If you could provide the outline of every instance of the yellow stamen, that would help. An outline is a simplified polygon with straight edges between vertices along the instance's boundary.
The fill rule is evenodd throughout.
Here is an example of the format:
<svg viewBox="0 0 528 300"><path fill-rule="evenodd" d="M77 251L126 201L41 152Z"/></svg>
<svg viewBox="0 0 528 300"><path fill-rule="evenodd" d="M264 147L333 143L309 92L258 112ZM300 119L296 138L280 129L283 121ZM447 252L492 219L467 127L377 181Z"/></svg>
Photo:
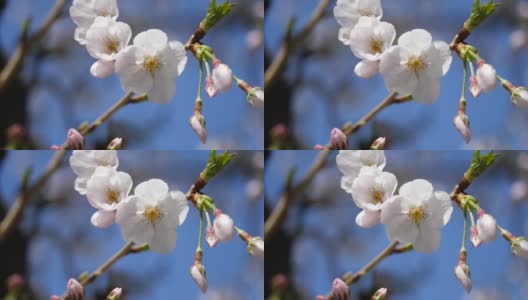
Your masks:
<svg viewBox="0 0 528 300"><path fill-rule="evenodd" d="M114 190L108 190L107 193L107 201L109 204L113 204L118 202L120 193Z"/></svg>
<svg viewBox="0 0 528 300"><path fill-rule="evenodd" d="M383 199L383 193L377 190L374 190L372 194L372 203L377 204L382 203Z"/></svg>
<svg viewBox="0 0 528 300"><path fill-rule="evenodd" d="M417 225L422 221L424 220L426 216L423 207L419 206L420 207L413 207L408 211L407 215L411 221L412 221Z"/></svg>
<svg viewBox="0 0 528 300"><path fill-rule="evenodd" d="M155 224L160 218L161 220L161 213L158 207L156 206L146 206L144 211L143 214L144 216L150 224Z"/></svg>
<svg viewBox="0 0 528 300"><path fill-rule="evenodd" d="M107 39L105 42L106 49L108 54L117 53L119 49L119 42L115 39Z"/></svg>
<svg viewBox="0 0 528 300"><path fill-rule="evenodd" d="M409 58L409 59L407 62L407 66L409 70L414 72L416 74L426 68L424 61L421 57L413 56Z"/></svg>
<svg viewBox="0 0 528 300"><path fill-rule="evenodd" d="M377 39L372 39L370 43L370 52L374 54L378 54L383 52L383 43L381 40Z"/></svg>
<svg viewBox="0 0 528 300"><path fill-rule="evenodd" d="M143 62L143 66L153 77L155 72L156 71L161 68L161 64L158 58L154 56L146 56Z"/></svg>

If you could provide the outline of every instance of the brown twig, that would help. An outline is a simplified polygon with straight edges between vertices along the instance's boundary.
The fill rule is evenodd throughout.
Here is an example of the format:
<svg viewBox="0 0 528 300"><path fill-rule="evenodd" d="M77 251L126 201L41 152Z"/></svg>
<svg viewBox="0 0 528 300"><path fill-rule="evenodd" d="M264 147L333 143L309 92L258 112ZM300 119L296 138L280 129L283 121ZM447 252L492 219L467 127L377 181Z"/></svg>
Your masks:
<svg viewBox="0 0 528 300"><path fill-rule="evenodd" d="M29 37L22 37L20 42L7 63L0 73L0 91L1 93L18 72L22 66L26 55L29 52L39 43L51 27L55 21L59 18L66 3L66 0L57 0L46 19L35 33Z"/></svg>
<svg viewBox="0 0 528 300"><path fill-rule="evenodd" d="M80 283L84 286L86 286L90 284L120 259L125 256L132 252L133 247L134 243L132 242L128 242L118 251L111 257L106 261L92 273L86 277L80 279Z"/></svg>
<svg viewBox="0 0 528 300"><path fill-rule="evenodd" d="M316 8L307 24L301 29L299 33L292 37L285 39L277 54L268 68L266 69L264 79L264 89L267 89L274 80L279 76L287 62L289 56L294 49L306 39L318 23L323 17L331 1L329 0L321 0Z"/></svg>

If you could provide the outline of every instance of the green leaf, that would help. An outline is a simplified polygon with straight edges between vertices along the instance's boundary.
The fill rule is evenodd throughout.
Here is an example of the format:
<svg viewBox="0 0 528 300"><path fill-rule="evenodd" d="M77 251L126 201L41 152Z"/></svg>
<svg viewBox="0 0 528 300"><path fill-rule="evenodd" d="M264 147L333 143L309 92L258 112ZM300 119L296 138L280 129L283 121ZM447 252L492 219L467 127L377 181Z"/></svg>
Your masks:
<svg viewBox="0 0 528 300"><path fill-rule="evenodd" d="M216 4L216 0L210 0L207 14L202 23L204 31L208 32L207 31L214 26L224 18L231 10L235 4L230 2L227 0L222 3L218 5Z"/></svg>
<svg viewBox="0 0 528 300"><path fill-rule="evenodd" d="M471 32L482 23L485 19L491 15L500 4L496 3L492 0L482 5L481 6L480 0L474 0L472 11L469 18L464 24L465 28L470 32Z"/></svg>
<svg viewBox="0 0 528 300"><path fill-rule="evenodd" d="M471 181L482 174L485 171L493 164L499 155L494 153L491 151L486 154L482 156L479 150L474 152L472 162L466 174L468 180Z"/></svg>
<svg viewBox="0 0 528 300"><path fill-rule="evenodd" d="M217 155L216 149L210 152L207 165L201 175L204 180L207 181L218 174L224 167L228 165L236 154L231 153L227 151L219 155Z"/></svg>

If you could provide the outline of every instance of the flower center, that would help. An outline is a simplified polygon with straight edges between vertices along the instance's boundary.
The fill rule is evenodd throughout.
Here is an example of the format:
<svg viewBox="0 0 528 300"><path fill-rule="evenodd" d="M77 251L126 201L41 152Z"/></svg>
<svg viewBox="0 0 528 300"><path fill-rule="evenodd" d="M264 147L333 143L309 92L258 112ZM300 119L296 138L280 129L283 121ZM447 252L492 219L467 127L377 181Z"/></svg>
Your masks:
<svg viewBox="0 0 528 300"><path fill-rule="evenodd" d="M106 17L111 16L110 12L106 10L97 10L96 12L97 16Z"/></svg>
<svg viewBox="0 0 528 300"><path fill-rule="evenodd" d="M413 73L417 73L425 69L425 64L422 58L418 56L411 56L407 62L407 66L409 70L415 72Z"/></svg>
<svg viewBox="0 0 528 300"><path fill-rule="evenodd" d="M158 207L156 206L146 206L144 211L143 214L149 223L153 225L154 224L161 219L161 213Z"/></svg>
<svg viewBox="0 0 528 300"><path fill-rule="evenodd" d="M116 39L108 38L110 39L106 39L105 44L107 52L107 53L111 54L113 53L117 53L119 49L119 43Z"/></svg>
<svg viewBox="0 0 528 300"><path fill-rule="evenodd" d="M120 195L119 192L118 192L114 190L108 190L107 193L107 202L110 204L118 203L119 195Z"/></svg>
<svg viewBox="0 0 528 300"><path fill-rule="evenodd" d="M420 206L418 207L414 207L409 210L407 214L407 215L411 221L417 225L422 221L424 220L426 216L424 211L422 207Z"/></svg>
<svg viewBox="0 0 528 300"><path fill-rule="evenodd" d="M381 40L377 39L372 39L370 43L370 50L372 53L377 54L382 53L383 49L383 43Z"/></svg>
<svg viewBox="0 0 528 300"><path fill-rule="evenodd" d="M382 203L383 197L383 193L377 190L374 190L372 194L372 203L377 204Z"/></svg>
<svg viewBox="0 0 528 300"><path fill-rule="evenodd" d="M374 14L370 9L364 8L360 8L358 12L359 12L360 16L368 16L366 17L374 16Z"/></svg>
<svg viewBox="0 0 528 300"><path fill-rule="evenodd" d="M153 77L155 72L156 71L161 68L161 64L159 60L156 56L146 56L143 62L143 66Z"/></svg>

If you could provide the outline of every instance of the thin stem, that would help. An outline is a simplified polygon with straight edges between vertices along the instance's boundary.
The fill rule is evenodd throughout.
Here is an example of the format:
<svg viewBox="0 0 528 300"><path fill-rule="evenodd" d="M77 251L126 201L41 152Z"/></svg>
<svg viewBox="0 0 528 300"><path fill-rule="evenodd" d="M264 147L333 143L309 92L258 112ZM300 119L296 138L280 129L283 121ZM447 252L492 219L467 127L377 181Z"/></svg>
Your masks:
<svg viewBox="0 0 528 300"><path fill-rule="evenodd" d="M465 108L466 99L465 94L466 94L467 82L467 61L464 61L463 68L464 70L463 75L463 79L461 96L460 101L462 104L462 101ZM472 65L471 62L470 65Z"/></svg>
<svg viewBox="0 0 528 300"><path fill-rule="evenodd" d="M203 61L200 61L199 75L199 79L198 90L197 95L196 102L200 102L202 101L202 97L203 79Z"/></svg>
<svg viewBox="0 0 528 300"><path fill-rule="evenodd" d="M196 251L202 251L202 243L203 229L204 217L203 219L204 210L201 210L200 213L200 223L199 227L198 242L197 246Z"/></svg>
<svg viewBox="0 0 528 300"><path fill-rule="evenodd" d="M210 217L208 212L206 211L205 213L208 227L209 226L211 226L211 222Z"/></svg>
<svg viewBox="0 0 528 300"><path fill-rule="evenodd" d="M475 75L473 63L470 61L469 64L471 77L474 77Z"/></svg>
<svg viewBox="0 0 528 300"><path fill-rule="evenodd" d="M467 229L467 211L465 211L464 214L464 223L463 228L462 243L460 251L466 251L466 247Z"/></svg>
<svg viewBox="0 0 528 300"><path fill-rule="evenodd" d="M130 253L130 252L133 247L133 242L129 242L126 244L118 251L91 274L87 277L80 280L80 283L84 286L85 286L93 282L93 281L107 270L120 259Z"/></svg>
<svg viewBox="0 0 528 300"><path fill-rule="evenodd" d="M474 225L475 227L475 222L474 217L472 212L470 210L469 214L472 228Z"/></svg>

